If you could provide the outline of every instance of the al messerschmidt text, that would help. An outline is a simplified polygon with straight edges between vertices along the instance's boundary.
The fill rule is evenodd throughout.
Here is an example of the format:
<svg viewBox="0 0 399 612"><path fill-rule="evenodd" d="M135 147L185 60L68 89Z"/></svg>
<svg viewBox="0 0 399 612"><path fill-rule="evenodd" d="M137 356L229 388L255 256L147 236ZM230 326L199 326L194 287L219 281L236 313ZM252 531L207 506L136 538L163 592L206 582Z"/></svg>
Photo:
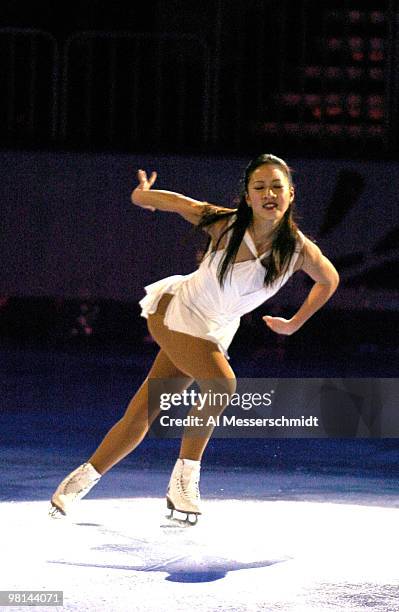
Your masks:
<svg viewBox="0 0 399 612"><path fill-rule="evenodd" d="M252 427L256 426L271 427L304 427L318 426L318 417L312 416L307 417L303 416L295 418L288 418L283 416L274 418L238 418L234 416L221 415L217 416L211 416L206 419L196 416L188 416L184 418L174 418L164 414L160 419L160 425L169 427L174 426L180 427L183 426L195 427L212 426L223 426Z"/></svg>

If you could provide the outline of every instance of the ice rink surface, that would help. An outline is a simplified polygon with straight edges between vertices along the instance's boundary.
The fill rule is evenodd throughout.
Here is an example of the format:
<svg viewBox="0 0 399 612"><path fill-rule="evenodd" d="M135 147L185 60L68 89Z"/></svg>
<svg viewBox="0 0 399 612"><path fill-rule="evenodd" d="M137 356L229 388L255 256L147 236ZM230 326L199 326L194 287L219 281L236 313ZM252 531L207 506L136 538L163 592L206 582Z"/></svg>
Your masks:
<svg viewBox="0 0 399 612"><path fill-rule="evenodd" d="M45 367L36 355L20 359L13 353L0 367L3 386L1 438L2 442L0 479L1 551L1 590L63 590L65 607L35 607L40 610L129 612L246 611L285 612L360 611L399 612L399 446L396 440L290 440L212 441L202 466L201 487L204 511L196 527L181 527L166 521L165 491L178 448L174 440L149 440L105 476L65 521L48 518L49 498L62 477L86 459L119 413L127 393L128 372L118 365L109 374L112 384L103 375L104 369L88 368L69 360L74 367ZM27 610L16 606L0 609Z"/></svg>
<svg viewBox="0 0 399 612"><path fill-rule="evenodd" d="M95 610L153 612L165 610L182 611L312 611L333 610L389 612L399 611L398 532L398 499L395 490L378 495L376 479L362 480L361 491L356 493L356 478L347 483L348 493L338 493L337 479L297 476L302 485L302 492L290 490L293 476L281 474L278 478L281 489L276 499L249 499L248 490L254 491L260 482L260 497L267 497L266 490L274 491L277 478L249 471L227 473L204 469L202 490L210 497L203 502L203 515L196 526L184 528L168 522L163 496L147 496L150 489L164 489L169 475L163 470L119 470L115 467L85 499L78 503L70 519L53 520L47 517L48 501L16 501L2 503L2 588L9 590L63 590L65 610ZM134 491L134 497L118 497L129 484ZM53 471L47 478L42 473L41 481L54 481ZM303 492L308 479L308 493Z"/></svg>

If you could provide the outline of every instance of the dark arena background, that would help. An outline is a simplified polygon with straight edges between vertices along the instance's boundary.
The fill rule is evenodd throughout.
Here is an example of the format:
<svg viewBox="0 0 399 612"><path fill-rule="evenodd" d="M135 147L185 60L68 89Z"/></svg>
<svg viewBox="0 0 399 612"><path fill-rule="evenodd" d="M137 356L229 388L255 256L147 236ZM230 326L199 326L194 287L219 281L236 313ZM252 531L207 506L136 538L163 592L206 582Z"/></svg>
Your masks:
<svg viewBox="0 0 399 612"><path fill-rule="evenodd" d="M45 2L3 0L0 5L0 257L1 495L5 544L10 552L3 577L0 604L23 610L23 601L4 592L63 591L64 610L161 611L356 611L393 612L399 609L397 545L399 434L398 387L399 273L399 1L157 0L150 3L93 0ZM152 434L104 478L82 503L71 521L51 521L47 516L48 501L61 478L89 457L144 379L158 350L139 312L145 286L164 277L193 272L206 239L180 217L136 208L129 202L138 168L159 172L155 188L179 192L200 200L233 207L246 163L263 151L284 158L293 170L298 224L336 266L342 282L331 300L293 336L274 335L261 320L265 314L292 317L311 287L308 277L298 272L277 295L244 318L228 352L238 380L267 385L288 382L274 416L295 414L293 405L311 380L318 380L325 394L314 409L320 417L318 430L273 429L258 436L213 437L204 455L201 485L205 513L195 528L171 529L164 525L164 493L179 447L179 438Z"/></svg>

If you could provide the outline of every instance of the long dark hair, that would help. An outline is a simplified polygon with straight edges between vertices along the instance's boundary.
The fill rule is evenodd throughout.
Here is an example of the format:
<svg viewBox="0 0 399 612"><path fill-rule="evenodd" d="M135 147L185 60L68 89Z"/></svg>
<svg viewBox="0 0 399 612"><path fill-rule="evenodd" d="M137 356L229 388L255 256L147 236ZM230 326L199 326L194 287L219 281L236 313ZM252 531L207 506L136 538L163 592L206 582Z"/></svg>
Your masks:
<svg viewBox="0 0 399 612"><path fill-rule="evenodd" d="M225 234L231 232L225 252L219 263L217 272L220 285L222 286L228 272L232 270L233 264L246 230L250 224L253 217L252 208L246 203L246 196L248 189L248 184L253 172L262 165L267 164L279 166L283 171L289 182L290 186L293 186L291 170L284 160L271 154L261 154L250 162L245 169L241 184L241 189L237 208L227 212L213 212L210 207L206 209L197 228L202 229L209 226L223 218L235 217L234 221L223 230L216 243L213 254L214 257ZM295 249L298 232L298 228L293 216L293 202L291 202L287 210L274 231L270 254L261 261L266 267L264 282L265 286L269 286L286 271ZM209 238L206 251L210 244L212 238Z"/></svg>

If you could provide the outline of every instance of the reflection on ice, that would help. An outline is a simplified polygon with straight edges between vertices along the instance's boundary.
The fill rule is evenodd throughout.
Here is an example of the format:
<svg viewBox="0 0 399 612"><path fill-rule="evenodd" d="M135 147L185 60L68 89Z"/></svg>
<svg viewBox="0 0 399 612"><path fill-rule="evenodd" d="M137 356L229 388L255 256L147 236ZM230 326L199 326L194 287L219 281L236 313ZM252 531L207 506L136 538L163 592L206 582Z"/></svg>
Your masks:
<svg viewBox="0 0 399 612"><path fill-rule="evenodd" d="M175 559L171 559L163 563L157 563L151 566L104 565L87 564L73 563L73 565L81 567L93 568L98 567L119 570L139 571L150 572L167 572L168 576L164 579L174 582L185 582L189 583L204 582L211 582L225 577L228 572L236 570L256 568L269 566L279 562L278 560L274 561L259 561L251 563L242 563L212 556L194 554L190 556L182 556ZM67 564L71 564L67 562L62 561L54 563Z"/></svg>

